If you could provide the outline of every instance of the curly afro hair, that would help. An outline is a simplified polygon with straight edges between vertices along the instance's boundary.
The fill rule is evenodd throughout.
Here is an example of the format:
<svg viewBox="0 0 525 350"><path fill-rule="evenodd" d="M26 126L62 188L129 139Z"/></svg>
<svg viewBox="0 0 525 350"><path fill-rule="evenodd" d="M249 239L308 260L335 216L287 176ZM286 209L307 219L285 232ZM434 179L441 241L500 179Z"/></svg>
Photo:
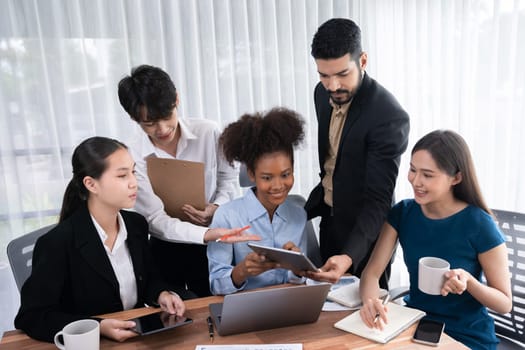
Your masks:
<svg viewBox="0 0 525 350"><path fill-rule="evenodd" d="M230 124L225 128L219 139L219 144L223 151L224 156L231 164L235 161L244 162L248 170L254 172L256 162L262 155L277 152L283 152L289 156L293 165L293 151L294 147L300 144L304 138L304 122L301 116L296 112L286 108L274 108L265 113L245 114L237 121Z"/></svg>

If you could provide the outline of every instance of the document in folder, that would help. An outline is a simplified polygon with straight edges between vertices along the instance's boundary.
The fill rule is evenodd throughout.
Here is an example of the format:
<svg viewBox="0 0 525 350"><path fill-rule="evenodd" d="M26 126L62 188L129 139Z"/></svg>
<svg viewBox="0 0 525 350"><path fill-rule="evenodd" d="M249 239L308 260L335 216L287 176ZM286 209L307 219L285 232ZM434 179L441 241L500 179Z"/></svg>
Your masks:
<svg viewBox="0 0 525 350"><path fill-rule="evenodd" d="M166 213L171 216L184 220L190 219L183 213L181 208L185 204L189 204L200 210L204 210L206 204L204 186L205 188L204 173L204 163L174 159L158 158L154 156L150 156L146 158L147 166L147 171L154 192L162 201L164 205Z"/></svg>

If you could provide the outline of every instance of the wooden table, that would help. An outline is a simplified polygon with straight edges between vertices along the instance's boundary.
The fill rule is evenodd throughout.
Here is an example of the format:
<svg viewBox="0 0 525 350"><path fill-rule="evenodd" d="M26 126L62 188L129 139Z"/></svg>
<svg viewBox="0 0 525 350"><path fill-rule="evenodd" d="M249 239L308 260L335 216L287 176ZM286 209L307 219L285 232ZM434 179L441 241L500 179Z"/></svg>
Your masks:
<svg viewBox="0 0 525 350"><path fill-rule="evenodd" d="M347 311L330 311L321 313L319 320L315 323L221 337L215 332L214 344L237 344L302 343L304 350L324 349L328 350L349 349L422 349L429 350L431 347L413 343L411 337L415 329L415 324L387 344L382 345L343 331L334 328L333 324L350 313ZM193 350L197 344L206 345L211 344L206 319L209 314L208 303L221 302L223 298L215 296L185 301L187 308L186 316L193 319L193 323L182 327L146 336L131 338L121 344L101 337L101 349L162 349ZM21 331L15 330L5 332L0 343L0 350L15 349L41 350L50 349L57 350L54 344L36 341L30 338ZM129 319L154 312L158 310L153 308L142 308L104 315L103 317L122 319ZM444 333L438 349L469 349Z"/></svg>

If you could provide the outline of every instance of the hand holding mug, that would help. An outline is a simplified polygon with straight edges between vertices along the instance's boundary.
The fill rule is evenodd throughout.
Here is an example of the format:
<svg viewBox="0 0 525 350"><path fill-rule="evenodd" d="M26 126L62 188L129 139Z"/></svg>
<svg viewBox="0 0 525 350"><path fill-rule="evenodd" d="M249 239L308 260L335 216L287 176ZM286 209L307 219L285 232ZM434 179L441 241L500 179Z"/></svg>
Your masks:
<svg viewBox="0 0 525 350"><path fill-rule="evenodd" d="M461 295L467 288L467 283L471 275L466 271L462 269L454 269L445 273L446 280L441 290L441 295L446 297L449 293Z"/></svg>

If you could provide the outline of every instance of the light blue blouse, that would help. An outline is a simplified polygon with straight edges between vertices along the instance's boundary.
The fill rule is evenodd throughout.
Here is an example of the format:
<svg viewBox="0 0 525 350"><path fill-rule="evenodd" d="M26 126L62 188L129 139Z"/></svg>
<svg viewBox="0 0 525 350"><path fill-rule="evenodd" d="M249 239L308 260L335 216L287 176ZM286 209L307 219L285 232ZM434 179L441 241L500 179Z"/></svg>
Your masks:
<svg viewBox="0 0 525 350"><path fill-rule="evenodd" d="M257 198L253 188L246 191L244 196L220 206L215 213L210 227L214 228L218 227L229 228L242 227L246 225L250 225L249 233L260 235L261 240L258 244L273 247L282 248L286 242L291 241L303 251L306 251L306 237L304 233L306 222L306 214L303 208L292 202L288 199L276 209L271 222L267 211ZM231 278L233 267L243 260L248 253L253 252L246 242L230 244L212 242L208 244L207 253L210 273L209 277L212 294L230 294L238 291L285 283L296 283L303 280L295 275L290 271L283 269L275 269L267 271L257 276L249 277L239 288L235 287Z"/></svg>

